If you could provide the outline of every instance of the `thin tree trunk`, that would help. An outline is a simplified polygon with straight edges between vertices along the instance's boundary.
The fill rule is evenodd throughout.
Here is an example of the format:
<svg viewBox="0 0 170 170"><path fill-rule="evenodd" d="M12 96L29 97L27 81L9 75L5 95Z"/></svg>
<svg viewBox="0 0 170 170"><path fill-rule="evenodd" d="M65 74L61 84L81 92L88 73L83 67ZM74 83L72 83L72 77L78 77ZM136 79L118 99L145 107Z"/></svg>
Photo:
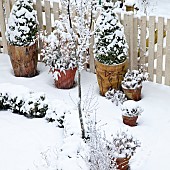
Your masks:
<svg viewBox="0 0 170 170"><path fill-rule="evenodd" d="M78 109L80 122L82 135L83 140L85 137L85 132L83 120L82 114L81 103L82 100L81 95L81 74L79 68L78 70L78 99L79 97L78 102Z"/></svg>

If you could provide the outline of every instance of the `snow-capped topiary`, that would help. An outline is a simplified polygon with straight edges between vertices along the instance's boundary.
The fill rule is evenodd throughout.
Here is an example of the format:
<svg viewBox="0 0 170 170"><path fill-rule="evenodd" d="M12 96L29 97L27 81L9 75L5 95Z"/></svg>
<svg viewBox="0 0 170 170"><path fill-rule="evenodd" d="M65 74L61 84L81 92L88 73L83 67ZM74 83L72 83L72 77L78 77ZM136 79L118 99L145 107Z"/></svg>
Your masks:
<svg viewBox="0 0 170 170"><path fill-rule="evenodd" d="M110 100L114 103L115 103L117 107L119 104L123 104L127 99L125 95L122 91L113 89L108 91L105 93L105 95L106 99Z"/></svg>
<svg viewBox="0 0 170 170"><path fill-rule="evenodd" d="M47 65L50 67L50 71L53 73L54 79L58 80L58 76L60 76L60 72L62 72L62 70L65 74L65 70L70 69L72 69L76 67L76 62L75 47L75 43L73 37L65 25L60 21L56 21L55 24L55 30L48 36L43 38L44 42L44 47L41 54L46 65Z"/></svg>
<svg viewBox="0 0 170 170"><path fill-rule="evenodd" d="M129 101L125 101L121 107L123 117L124 116L130 117L139 116L143 111L143 109L139 106L137 102L132 100L127 100Z"/></svg>
<svg viewBox="0 0 170 170"><path fill-rule="evenodd" d="M96 25L95 33L96 37L95 56L96 59L100 62L104 64L110 65L115 64L123 63L126 59L128 54L128 47L124 33L124 29L117 16L114 12L114 10L113 3L109 1L111 0L106 0L106 1L103 5L102 11L101 14L98 19Z"/></svg>
<svg viewBox="0 0 170 170"><path fill-rule="evenodd" d="M7 40L10 45L21 46L28 46L34 44L37 36L38 28L38 24L36 15L36 11L33 8L33 1L31 0L16 0L11 11L6 28L6 36Z"/></svg>
<svg viewBox="0 0 170 170"><path fill-rule="evenodd" d="M142 86L142 83L143 81L147 81L149 77L149 74L142 68L138 69L140 70L132 70L131 72L129 69L127 73L126 73L124 78L122 82L122 87L126 89L134 89L138 88Z"/></svg>

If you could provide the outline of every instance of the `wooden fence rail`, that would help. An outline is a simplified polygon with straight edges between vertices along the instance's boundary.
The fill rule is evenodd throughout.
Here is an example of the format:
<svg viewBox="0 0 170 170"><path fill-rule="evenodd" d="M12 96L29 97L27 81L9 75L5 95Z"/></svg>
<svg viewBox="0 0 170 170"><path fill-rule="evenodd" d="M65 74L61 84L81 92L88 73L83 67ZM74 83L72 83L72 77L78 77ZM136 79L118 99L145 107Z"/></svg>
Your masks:
<svg viewBox="0 0 170 170"><path fill-rule="evenodd" d="M125 33L129 47L129 69L138 69L140 65L145 65L147 70L150 75L150 80L159 83L163 84L170 85L170 19L165 20L164 18L160 17L156 18L155 16L145 17L147 16L142 16L139 18L133 15L123 14L118 14L121 21L124 26ZM59 19L59 15L63 12L59 7L59 3L55 2L36 0L34 6L37 11L37 16L39 23L39 29L44 30L46 29L48 33L51 33L54 25L54 20ZM0 36L0 46L3 47L3 52L7 54L7 43L5 37L5 24L10 12L12 6L15 0L6 0L4 1L0 0L0 28L1 32ZM94 41L94 37L92 37L90 41L91 42L90 49L90 59L89 63L91 72L95 72L94 61L93 49ZM3 10L5 9L5 15ZM95 25L93 25L94 30Z"/></svg>

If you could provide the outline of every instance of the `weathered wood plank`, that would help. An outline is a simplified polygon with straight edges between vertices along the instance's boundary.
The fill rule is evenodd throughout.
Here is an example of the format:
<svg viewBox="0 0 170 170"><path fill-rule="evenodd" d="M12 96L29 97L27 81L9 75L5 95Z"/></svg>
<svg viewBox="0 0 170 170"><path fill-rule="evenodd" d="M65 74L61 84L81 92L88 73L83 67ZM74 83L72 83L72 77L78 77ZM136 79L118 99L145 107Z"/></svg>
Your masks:
<svg viewBox="0 0 170 170"><path fill-rule="evenodd" d="M39 29L42 30L43 28L43 22L42 11L42 7L41 0L36 0L36 7L37 13L37 17L39 24Z"/></svg>
<svg viewBox="0 0 170 170"><path fill-rule="evenodd" d="M155 43L154 44L155 36L155 18L154 16L150 16L149 19L150 23L149 21L149 45L148 49L149 47L148 52L148 71L150 75L150 80L153 81L154 77L154 57Z"/></svg>
<svg viewBox="0 0 170 170"><path fill-rule="evenodd" d="M134 23L133 28L133 59L131 60L132 62L131 61L132 65L132 69L138 69L138 25L137 20L139 19L135 18L133 20L133 25Z"/></svg>
<svg viewBox="0 0 170 170"><path fill-rule="evenodd" d="M162 83L162 70L163 66L162 68L163 58L163 37L164 25L164 21L163 17L159 17L158 20L158 35L157 50L157 61L156 76L156 82L158 83Z"/></svg>
<svg viewBox="0 0 170 170"><path fill-rule="evenodd" d="M141 33L140 34L140 59L139 63L140 65L144 65L146 63L145 59L146 61L145 56L146 58L146 16L142 16L140 22Z"/></svg>
<svg viewBox="0 0 170 170"><path fill-rule="evenodd" d="M50 34L52 30L51 19L51 14L50 5L50 1L44 1L45 13L46 24L46 28L47 34Z"/></svg>
<svg viewBox="0 0 170 170"><path fill-rule="evenodd" d="M170 19L168 19L167 22L167 29L168 28L169 28L169 29L168 29L167 30L166 41L166 53L165 68L165 83L166 85L170 85L170 38L168 37L170 37Z"/></svg>
<svg viewBox="0 0 170 170"><path fill-rule="evenodd" d="M90 65L90 72L91 72L95 73L95 69L94 58L93 48L94 44L94 33L90 39L90 49L89 47L90 59L89 63ZM94 31L94 21L92 24L91 31Z"/></svg>
<svg viewBox="0 0 170 170"><path fill-rule="evenodd" d="M57 2L53 2L53 9L54 17L54 21L57 20L59 20L59 3Z"/></svg>
<svg viewBox="0 0 170 170"><path fill-rule="evenodd" d="M3 53L8 53L7 46L7 41L5 35L6 28L5 25L6 25L5 22L5 17L3 11L3 4L1 0L0 3L0 18L1 24L0 24L2 39L3 49Z"/></svg>

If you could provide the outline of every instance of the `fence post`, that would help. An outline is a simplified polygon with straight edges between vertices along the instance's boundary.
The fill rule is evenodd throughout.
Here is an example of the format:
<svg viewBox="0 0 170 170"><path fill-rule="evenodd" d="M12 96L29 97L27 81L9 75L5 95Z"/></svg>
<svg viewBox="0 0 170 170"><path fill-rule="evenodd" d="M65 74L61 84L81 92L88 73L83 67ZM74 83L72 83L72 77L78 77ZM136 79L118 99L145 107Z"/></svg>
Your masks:
<svg viewBox="0 0 170 170"><path fill-rule="evenodd" d="M5 19L4 13L2 0L0 0L0 14L1 24L0 25L2 37L3 52L4 53L8 53L7 46L7 41L5 35L6 28Z"/></svg>

